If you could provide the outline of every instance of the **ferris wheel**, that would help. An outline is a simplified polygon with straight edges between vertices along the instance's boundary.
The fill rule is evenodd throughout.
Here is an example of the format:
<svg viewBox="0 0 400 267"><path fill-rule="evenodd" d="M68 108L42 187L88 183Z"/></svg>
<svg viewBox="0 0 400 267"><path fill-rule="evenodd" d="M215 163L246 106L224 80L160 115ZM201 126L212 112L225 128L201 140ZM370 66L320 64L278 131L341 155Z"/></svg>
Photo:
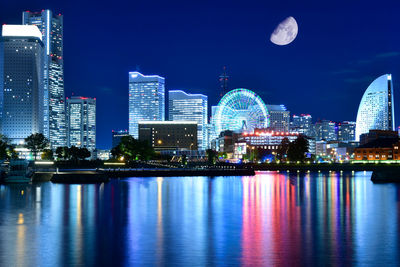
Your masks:
<svg viewBox="0 0 400 267"><path fill-rule="evenodd" d="M239 88L240 89L235 89L225 94L218 104L215 114L215 132L218 136L223 130L239 130L252 131L257 128L267 128L269 125L269 114L266 106L262 99L257 94L252 91L247 89Z"/></svg>

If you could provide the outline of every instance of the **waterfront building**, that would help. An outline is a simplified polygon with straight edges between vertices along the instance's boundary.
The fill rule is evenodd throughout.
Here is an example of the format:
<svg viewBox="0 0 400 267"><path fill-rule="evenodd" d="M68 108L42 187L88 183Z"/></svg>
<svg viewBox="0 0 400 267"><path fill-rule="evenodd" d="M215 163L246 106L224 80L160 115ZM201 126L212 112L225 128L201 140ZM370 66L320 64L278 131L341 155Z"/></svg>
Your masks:
<svg viewBox="0 0 400 267"><path fill-rule="evenodd" d="M112 148L113 148L119 145L121 141L122 137L126 136L130 135L129 134L128 130L122 130L116 131L112 130Z"/></svg>
<svg viewBox="0 0 400 267"><path fill-rule="evenodd" d="M144 75L138 72L129 72L129 134L138 139L139 135L138 130L138 125L139 121L165 121L165 79L157 75Z"/></svg>
<svg viewBox="0 0 400 267"><path fill-rule="evenodd" d="M104 149L96 149L95 151L96 155L96 159L102 160L105 161L110 159L111 158L111 154L110 150Z"/></svg>
<svg viewBox="0 0 400 267"><path fill-rule="evenodd" d="M392 74L385 74L373 81L366 90L361 100L357 114L356 127L356 140L358 141L361 134L368 133L369 130L394 130L394 112L393 91Z"/></svg>
<svg viewBox="0 0 400 267"><path fill-rule="evenodd" d="M395 131L375 130L371 130L367 133L363 133L365 134L360 135L360 145L365 145L363 144L369 143L375 140L388 139L395 139L399 137L398 133Z"/></svg>
<svg viewBox="0 0 400 267"><path fill-rule="evenodd" d="M253 133L249 132L245 132L241 133L234 137L234 149L233 153L235 158L243 158L243 155L248 154L249 150L256 150L266 156L271 156L271 160L277 154L280 147L283 139L287 138L291 142L295 141L299 137L299 133L295 132L284 132L272 131L268 129L255 129Z"/></svg>
<svg viewBox="0 0 400 267"><path fill-rule="evenodd" d="M302 114L300 115L294 115L292 116L291 129L290 128L291 131L298 132L304 135L311 137L313 136L313 132L312 117L310 114Z"/></svg>
<svg viewBox="0 0 400 267"><path fill-rule="evenodd" d="M97 99L93 98L74 96L66 100L67 106L66 112L67 118L67 144L69 147L73 146L80 147L84 147L93 152L96 148L96 100Z"/></svg>
<svg viewBox="0 0 400 267"><path fill-rule="evenodd" d="M398 137L394 138L390 138L376 139L372 141L365 144L361 145L355 149L354 153L355 155L354 159L357 161L363 160L364 161L375 161L396 160L400 160L400 151L399 149L400 145L399 138Z"/></svg>
<svg viewBox="0 0 400 267"><path fill-rule="evenodd" d="M284 105L266 105L270 116L269 118L270 120L270 129L274 130L275 131L285 132L289 132L290 120L290 111L288 111Z"/></svg>
<svg viewBox="0 0 400 267"><path fill-rule="evenodd" d="M337 140L340 141L354 141L355 139L356 122L348 121L344 121L337 124Z"/></svg>
<svg viewBox="0 0 400 267"><path fill-rule="evenodd" d="M328 120L321 120L315 123L315 136L316 140L327 140L325 141L337 140L336 129L336 123Z"/></svg>
<svg viewBox="0 0 400 267"><path fill-rule="evenodd" d="M64 81L63 43L63 16L60 14L54 14L49 9L38 12L33 12L27 11L23 12L22 20L24 25L34 25L38 27L43 36L42 40L44 45L44 50L42 54L43 74L43 102L44 106L43 111L43 134L49 139L51 147L54 148L66 145L66 129L65 106Z"/></svg>
<svg viewBox="0 0 400 267"><path fill-rule="evenodd" d="M2 25L2 36L0 40L0 120L1 133L9 138L13 143L18 144L22 143L25 138L34 133L43 133L43 107L42 72L42 59L41 55L44 47L42 40L42 35L38 27L30 25Z"/></svg>
<svg viewBox="0 0 400 267"><path fill-rule="evenodd" d="M204 150L208 149L208 136L207 132L208 114L208 97L204 95L200 94L189 94L183 91L179 90L170 90L169 93L169 121L193 121L197 122L198 128L198 133L197 133L199 149Z"/></svg>
<svg viewBox="0 0 400 267"><path fill-rule="evenodd" d="M188 150L192 151L198 149L197 136L197 122L183 121L139 121L139 140L143 141L147 141L156 151L165 150L175 151L182 150Z"/></svg>

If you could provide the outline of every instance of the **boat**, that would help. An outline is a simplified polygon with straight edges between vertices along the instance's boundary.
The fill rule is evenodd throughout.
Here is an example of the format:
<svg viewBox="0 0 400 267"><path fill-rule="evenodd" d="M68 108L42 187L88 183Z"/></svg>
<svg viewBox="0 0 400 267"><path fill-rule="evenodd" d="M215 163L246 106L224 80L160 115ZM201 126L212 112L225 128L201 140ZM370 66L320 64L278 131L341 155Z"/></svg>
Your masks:
<svg viewBox="0 0 400 267"><path fill-rule="evenodd" d="M32 167L32 163L27 160L21 159L16 159L14 160L10 160L8 168L8 170L5 177L4 178L4 182L7 183L30 183L32 180L33 172Z"/></svg>

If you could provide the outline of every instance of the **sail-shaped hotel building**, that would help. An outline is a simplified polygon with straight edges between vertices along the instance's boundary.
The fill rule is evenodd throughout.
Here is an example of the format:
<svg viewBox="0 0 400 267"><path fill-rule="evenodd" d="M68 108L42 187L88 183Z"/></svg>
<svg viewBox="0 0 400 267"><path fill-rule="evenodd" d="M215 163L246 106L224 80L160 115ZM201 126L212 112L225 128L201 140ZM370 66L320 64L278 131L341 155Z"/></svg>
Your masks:
<svg viewBox="0 0 400 267"><path fill-rule="evenodd" d="M359 141L361 134L367 133L371 130L394 130L394 112L393 91L392 74L386 74L381 76L372 82L365 92L360 103L357 115L356 126L356 140Z"/></svg>

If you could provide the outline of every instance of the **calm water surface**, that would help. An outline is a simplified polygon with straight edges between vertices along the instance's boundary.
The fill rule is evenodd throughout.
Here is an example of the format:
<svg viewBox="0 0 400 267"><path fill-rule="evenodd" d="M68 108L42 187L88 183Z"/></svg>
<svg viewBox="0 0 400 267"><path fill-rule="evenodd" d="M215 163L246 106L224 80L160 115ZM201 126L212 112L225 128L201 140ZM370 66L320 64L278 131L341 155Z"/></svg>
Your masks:
<svg viewBox="0 0 400 267"><path fill-rule="evenodd" d="M370 182L370 174L365 172L298 175L289 175L271 172L261 172L254 177L224 177L134 178L114 181L101 185L66 185L47 183L28 185L0 185L0 266L14 266L139 265L201 266L226 265L268 266L279 265L293 266L300 265L398 265L400 261L400 186L392 184L377 185Z"/></svg>

